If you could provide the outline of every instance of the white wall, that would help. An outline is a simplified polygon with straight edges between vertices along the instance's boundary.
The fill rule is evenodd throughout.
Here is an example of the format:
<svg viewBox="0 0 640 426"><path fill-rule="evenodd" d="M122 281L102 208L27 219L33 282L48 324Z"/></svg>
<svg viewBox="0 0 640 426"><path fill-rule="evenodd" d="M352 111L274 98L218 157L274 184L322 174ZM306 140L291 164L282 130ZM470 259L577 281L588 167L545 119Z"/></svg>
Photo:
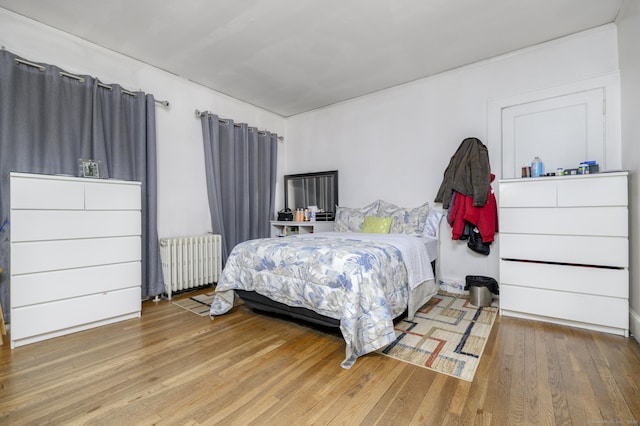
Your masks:
<svg viewBox="0 0 640 426"><path fill-rule="evenodd" d="M221 116L274 132L283 135L285 130L285 120L281 117L206 88L128 57L121 55L0 8L0 46L28 60L56 65L70 72L95 76L105 83L117 83L130 90L141 90L154 95L157 100L168 100L171 108L156 106L158 163L158 227L159 237L202 234L211 231L210 219L204 171L203 146L200 120L195 118L195 110L208 110ZM284 163L284 148L280 153Z"/></svg>
<svg viewBox="0 0 640 426"><path fill-rule="evenodd" d="M627 0L617 22L618 28L620 73L621 74L622 132L622 146L623 168L628 169L630 174L630 277L631 333L640 341L640 224L638 220L640 209L640 102L640 50L637 43L640 38L640 5L638 1Z"/></svg>
<svg viewBox="0 0 640 426"><path fill-rule="evenodd" d="M292 117L287 120L287 173L338 169L340 173L339 204L353 207L362 206L376 199L382 199L408 207L417 206L426 201L432 202L440 185L444 171L459 144L465 137L476 136L490 147L492 170L500 178L500 148L488 144L488 103L495 99L567 84L618 71L616 26L609 25L452 71L311 112ZM476 274L498 277L497 242L488 258L471 252L464 243L450 241L450 227L441 227L442 241L440 257L441 277L463 280L465 275Z"/></svg>
<svg viewBox="0 0 640 426"><path fill-rule="evenodd" d="M487 107L492 100L576 82L618 71L616 26L610 25L328 107L286 119L80 39L0 9L0 45L27 59L56 65L72 73L91 74L106 83L118 83L131 90L142 90L171 103L170 110L157 106L157 129L159 184L159 236L198 234L210 231L200 124L194 115L195 109L205 110L284 135L286 139L279 147L279 209L283 202L281 187L283 174L338 169L340 173L340 205L361 206L379 198L405 206L417 206L434 198L449 160L462 140L469 136L478 137L489 145L491 154L500 151L488 143ZM468 274L497 275L497 248L494 244L490 258L471 253L463 244L451 242L449 226L442 226L441 273L443 277L461 279ZM637 39L637 3L631 2L627 19L621 22L621 56L628 59L626 87L630 93L638 93L638 57L632 41ZM625 168L637 170L637 149L630 141L638 139L638 123L629 117L638 112L637 99L627 96L624 108L630 105L626 121ZM636 258L632 266L633 302L637 313L640 306ZM632 253L638 253L638 227L632 229ZM490 159L498 178L501 158L493 154ZM634 182L636 207L638 187Z"/></svg>

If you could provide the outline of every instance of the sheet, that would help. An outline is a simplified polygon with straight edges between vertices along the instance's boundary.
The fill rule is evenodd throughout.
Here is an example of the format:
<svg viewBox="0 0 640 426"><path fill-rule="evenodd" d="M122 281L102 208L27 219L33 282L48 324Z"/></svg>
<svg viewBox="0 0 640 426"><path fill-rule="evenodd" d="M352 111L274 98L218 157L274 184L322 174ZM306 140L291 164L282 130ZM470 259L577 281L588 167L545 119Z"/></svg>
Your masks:
<svg viewBox="0 0 640 426"><path fill-rule="evenodd" d="M407 309L411 287L418 287L420 280L434 282L427 245L423 237L403 235L382 235L350 233L318 233L309 235L246 241L236 246L229 257L217 286L211 309L211 316L224 314L233 307L234 289L254 291L281 303L310 309L322 315L340 320L340 328L346 343L346 357L341 366L348 369L358 357L382 347L394 340L393 319Z"/></svg>

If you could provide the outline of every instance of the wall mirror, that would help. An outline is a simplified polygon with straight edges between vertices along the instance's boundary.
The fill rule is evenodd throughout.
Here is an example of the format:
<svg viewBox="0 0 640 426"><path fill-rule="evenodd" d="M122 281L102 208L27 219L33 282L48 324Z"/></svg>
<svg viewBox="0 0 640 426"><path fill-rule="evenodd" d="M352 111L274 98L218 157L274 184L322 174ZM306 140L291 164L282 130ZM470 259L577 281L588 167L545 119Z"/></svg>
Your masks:
<svg viewBox="0 0 640 426"><path fill-rule="evenodd" d="M338 203L338 170L312 173L284 175L285 199L285 207L294 210L297 208L306 208L310 206L317 206L320 212L316 216L316 220L333 220L335 216L336 206Z"/></svg>

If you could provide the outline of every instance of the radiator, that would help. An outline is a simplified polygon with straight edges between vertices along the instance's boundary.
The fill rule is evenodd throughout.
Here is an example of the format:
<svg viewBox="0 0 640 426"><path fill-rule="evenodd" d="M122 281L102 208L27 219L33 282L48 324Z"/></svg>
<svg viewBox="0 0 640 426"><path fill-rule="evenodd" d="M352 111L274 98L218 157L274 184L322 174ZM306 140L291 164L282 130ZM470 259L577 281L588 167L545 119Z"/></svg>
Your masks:
<svg viewBox="0 0 640 426"><path fill-rule="evenodd" d="M221 236L217 234L210 234L206 235L170 238L160 239L160 251L165 290L170 300L173 292L195 288L217 282L221 273Z"/></svg>

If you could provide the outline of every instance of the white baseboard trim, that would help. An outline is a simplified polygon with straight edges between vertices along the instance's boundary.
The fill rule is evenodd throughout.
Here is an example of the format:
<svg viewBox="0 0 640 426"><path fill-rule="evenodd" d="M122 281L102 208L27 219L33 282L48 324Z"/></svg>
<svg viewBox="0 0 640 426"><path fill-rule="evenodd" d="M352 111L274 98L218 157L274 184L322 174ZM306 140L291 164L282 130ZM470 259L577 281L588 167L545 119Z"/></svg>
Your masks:
<svg viewBox="0 0 640 426"><path fill-rule="evenodd" d="M634 339L640 343L640 314L639 314L632 309L631 308L629 312L630 326L630 333Z"/></svg>

